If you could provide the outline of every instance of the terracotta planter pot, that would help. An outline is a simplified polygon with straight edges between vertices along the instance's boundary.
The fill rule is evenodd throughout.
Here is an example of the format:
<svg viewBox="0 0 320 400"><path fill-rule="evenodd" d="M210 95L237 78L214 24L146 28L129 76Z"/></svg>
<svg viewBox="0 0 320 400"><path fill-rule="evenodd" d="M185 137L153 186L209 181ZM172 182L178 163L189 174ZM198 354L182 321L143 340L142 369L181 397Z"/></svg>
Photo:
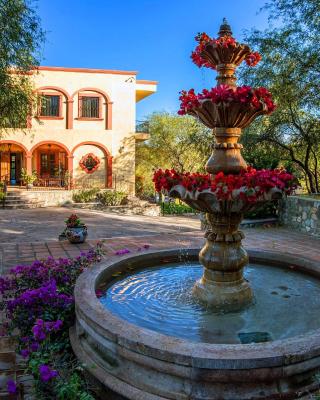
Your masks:
<svg viewBox="0 0 320 400"><path fill-rule="evenodd" d="M65 231L65 235L67 239L68 239L70 243L76 244L85 242L87 235L87 226L85 225L81 226L75 227L67 227Z"/></svg>

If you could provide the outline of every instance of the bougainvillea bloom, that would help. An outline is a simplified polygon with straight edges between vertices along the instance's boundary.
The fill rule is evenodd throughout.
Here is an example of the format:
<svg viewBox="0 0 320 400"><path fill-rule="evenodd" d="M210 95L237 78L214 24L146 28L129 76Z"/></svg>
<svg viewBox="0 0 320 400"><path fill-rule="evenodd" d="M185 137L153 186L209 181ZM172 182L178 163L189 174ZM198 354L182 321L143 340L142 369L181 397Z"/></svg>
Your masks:
<svg viewBox="0 0 320 400"><path fill-rule="evenodd" d="M17 388L16 383L12 380L8 380L7 383L7 387L8 391L10 394L14 394L17 393Z"/></svg>
<svg viewBox="0 0 320 400"><path fill-rule="evenodd" d="M55 378L58 374L56 370L52 370L48 365L40 365L39 370L40 378L43 382L47 382Z"/></svg>
<svg viewBox="0 0 320 400"><path fill-rule="evenodd" d="M189 91L181 91L179 98L181 102L178 114L183 115L200 106L201 102L205 100L209 100L216 104L223 104L237 103L246 104L258 111L264 109L269 115L276 107L272 99L272 95L267 89L262 87L258 88L253 88L249 86L241 86L234 88L232 88L227 85L219 85L209 90L205 89L199 94L195 93L194 89L190 89Z"/></svg>
<svg viewBox="0 0 320 400"><path fill-rule="evenodd" d="M232 37L228 35L223 36L216 39L212 38L204 32L202 33L198 33L195 39L198 43L198 44L194 51L192 52L191 57L192 61L199 67L204 67L214 69L216 69L216 66L205 59L201 55L207 44L211 44L217 47L223 48L234 47L239 46L239 43ZM247 65L252 67L256 65L261 59L261 55L257 52L252 52L245 57L245 61Z"/></svg>

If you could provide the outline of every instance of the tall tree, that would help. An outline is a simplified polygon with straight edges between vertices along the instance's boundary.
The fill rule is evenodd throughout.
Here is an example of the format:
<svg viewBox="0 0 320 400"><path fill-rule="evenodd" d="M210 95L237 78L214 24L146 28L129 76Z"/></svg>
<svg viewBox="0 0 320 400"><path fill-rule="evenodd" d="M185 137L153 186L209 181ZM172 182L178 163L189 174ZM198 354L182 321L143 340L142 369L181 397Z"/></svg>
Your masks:
<svg viewBox="0 0 320 400"><path fill-rule="evenodd" d="M213 139L212 132L194 118L189 116L180 116L167 113L152 113L144 125L148 129L150 136L149 140L137 146L136 157L136 172L138 184L143 186L151 191L153 190L152 180L153 170L160 168L173 168L179 171L204 171L205 164L210 154L210 150Z"/></svg>
<svg viewBox="0 0 320 400"><path fill-rule="evenodd" d="M281 159L293 165L304 176L306 185L309 192L320 192L320 76L320 0L272 0L264 8L268 10L270 23L276 20L276 25L264 31L254 30L247 34L245 41L262 54L263 59L254 71L241 70L241 80L245 83L254 86L265 86L270 89L277 104L277 110L269 117L255 122L247 131L247 135L251 137L255 144L266 143L281 151Z"/></svg>
<svg viewBox="0 0 320 400"><path fill-rule="evenodd" d="M44 40L44 33L41 28L39 19L34 8L34 2L31 0L0 0L0 136L2 136L8 128L21 128L26 127L26 123L30 110L35 99L33 92L32 82L30 78L30 71L39 64L41 46Z"/></svg>

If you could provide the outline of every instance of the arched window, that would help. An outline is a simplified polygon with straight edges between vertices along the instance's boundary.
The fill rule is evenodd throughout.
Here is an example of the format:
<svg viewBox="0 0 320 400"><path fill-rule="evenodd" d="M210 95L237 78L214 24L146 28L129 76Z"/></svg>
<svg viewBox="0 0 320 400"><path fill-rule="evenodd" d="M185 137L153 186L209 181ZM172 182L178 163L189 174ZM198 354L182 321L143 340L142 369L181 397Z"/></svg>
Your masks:
<svg viewBox="0 0 320 400"><path fill-rule="evenodd" d="M87 87L88 88L83 88L77 91L73 94L72 98L77 95L78 97L78 120L90 121L105 120L105 126L108 130L112 129L112 103L110 100L108 95L103 91L99 89L95 88Z"/></svg>
<svg viewBox="0 0 320 400"><path fill-rule="evenodd" d="M69 94L63 89L59 87L51 86L45 86L37 89L38 96L37 119L62 119L66 118L66 129L72 129L73 116L73 112L72 108L73 104L73 101ZM65 113L64 110L64 103L66 104L65 109Z"/></svg>

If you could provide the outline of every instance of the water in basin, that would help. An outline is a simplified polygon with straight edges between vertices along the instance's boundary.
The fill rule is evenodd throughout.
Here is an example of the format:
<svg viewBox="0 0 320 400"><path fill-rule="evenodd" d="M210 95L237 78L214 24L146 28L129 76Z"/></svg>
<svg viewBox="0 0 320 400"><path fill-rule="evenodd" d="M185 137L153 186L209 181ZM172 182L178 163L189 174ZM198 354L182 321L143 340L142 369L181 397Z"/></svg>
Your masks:
<svg viewBox="0 0 320 400"><path fill-rule="evenodd" d="M200 278L204 268L195 262L180 264L168 264L150 267L120 277L111 282L104 296L99 299L107 309L120 318L134 324L163 334L177 337L197 342L220 343L242 343L261 342L287 338L302 334L320 328L320 281L306 274L287 269L256 264L250 264L245 270L245 277L249 280L255 296L255 303L242 311L222 314L208 309L194 299L192 295L192 288L196 280Z"/></svg>

